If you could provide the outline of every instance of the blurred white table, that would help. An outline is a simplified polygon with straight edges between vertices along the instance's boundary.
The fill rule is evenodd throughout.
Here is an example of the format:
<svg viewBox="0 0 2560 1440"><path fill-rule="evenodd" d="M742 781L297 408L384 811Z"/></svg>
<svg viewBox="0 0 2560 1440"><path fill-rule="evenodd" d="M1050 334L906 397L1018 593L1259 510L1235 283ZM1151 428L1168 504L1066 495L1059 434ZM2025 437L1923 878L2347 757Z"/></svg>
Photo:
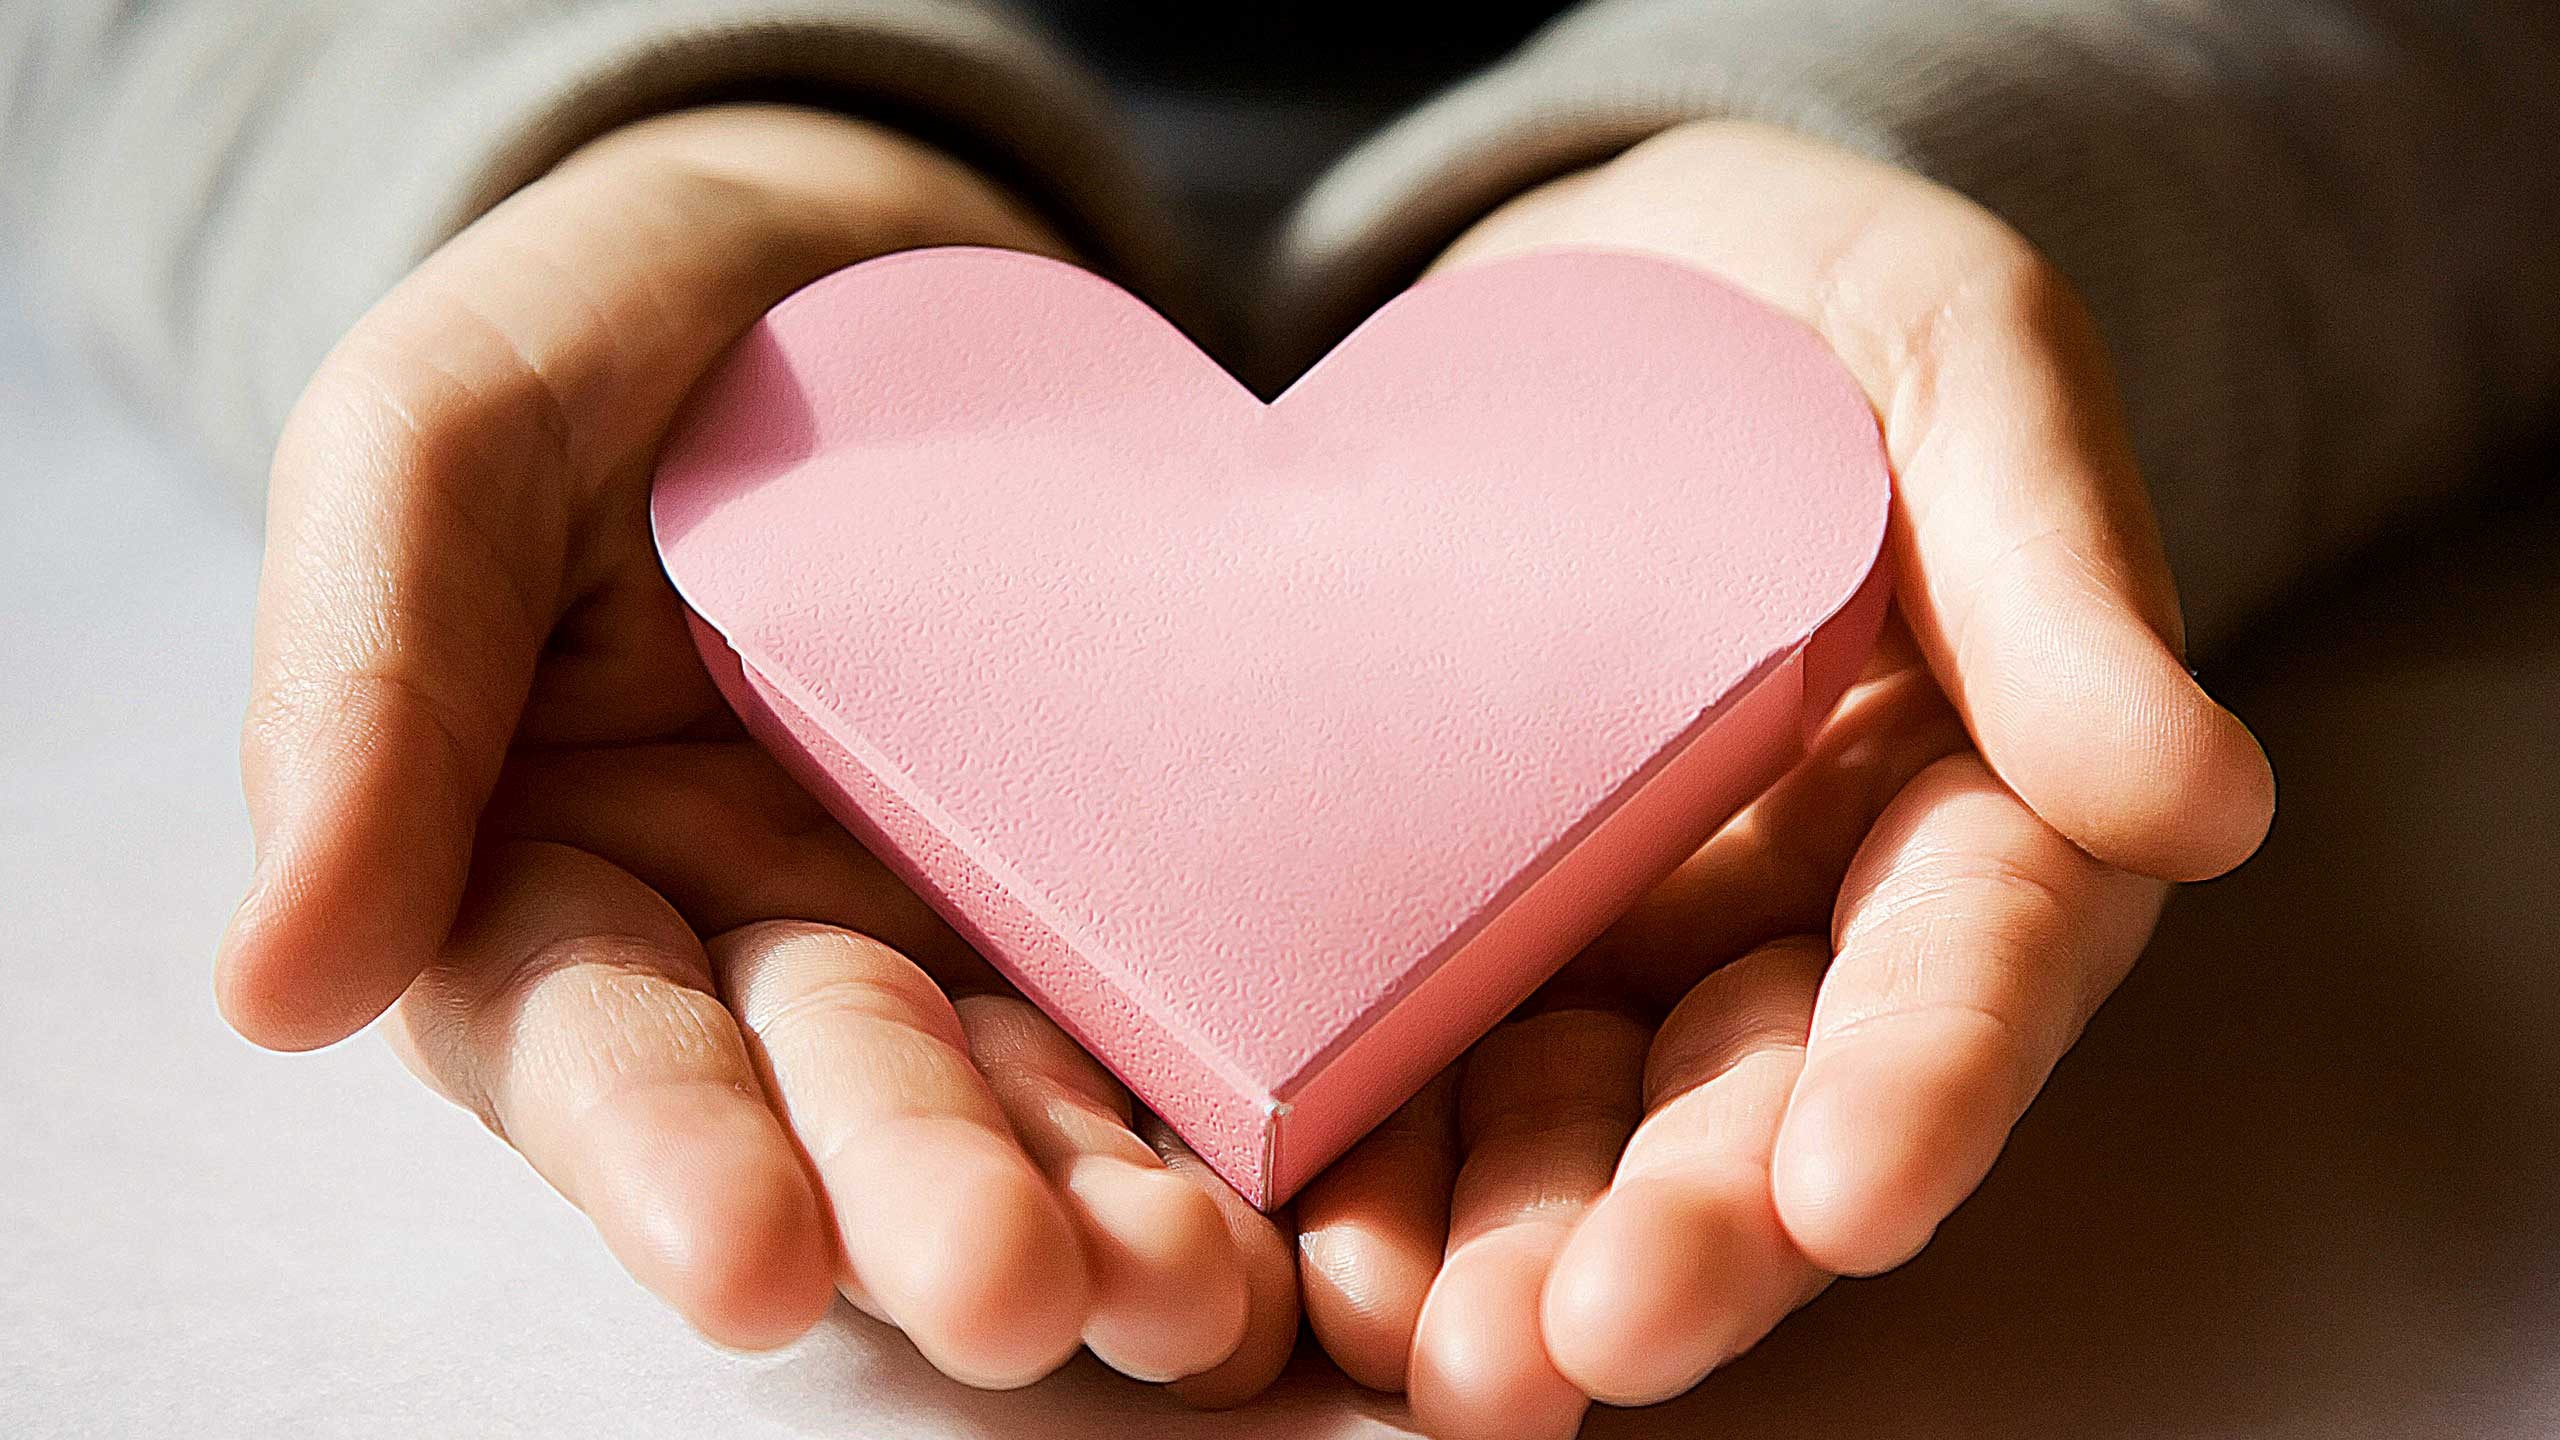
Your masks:
<svg viewBox="0 0 2560 1440"><path fill-rule="evenodd" d="M2552 907L2560 825L2560 508L2546 503L2438 545L2256 652L2233 692L2275 752L2286 804L2274 844L2243 876L2190 896L1983 1190L1920 1262L1883 1281L1841 1286L1689 1401L1657 1411L1596 1414L1590 1434L1960 1437L2548 1437L2560 1433L2560 929ZM312 1057L263 1056L223 1031L208 1000L208 951L247 862L232 760L256 554L251 519L40 353L0 299L0 891L13 907L0 921L0 1437L410 1436L1319 1437L1404 1433L1396 1404L1349 1390L1308 1356L1270 1400L1229 1416L1199 1417L1083 1362L1027 1393L985 1397L942 1382L893 1335L845 1311L784 1356L747 1360L702 1347L614 1269L582 1220L465 1116L424 1094L370 1037Z"/></svg>

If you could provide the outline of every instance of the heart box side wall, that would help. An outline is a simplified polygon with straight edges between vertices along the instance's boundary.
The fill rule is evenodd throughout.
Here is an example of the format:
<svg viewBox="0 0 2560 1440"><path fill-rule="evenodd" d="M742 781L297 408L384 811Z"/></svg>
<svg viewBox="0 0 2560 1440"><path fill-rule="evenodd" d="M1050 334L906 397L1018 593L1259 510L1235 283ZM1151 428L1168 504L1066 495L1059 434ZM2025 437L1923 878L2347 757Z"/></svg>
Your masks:
<svg viewBox="0 0 2560 1440"><path fill-rule="evenodd" d="M1277 1205L1506 1012L1791 763L1866 657L1886 602L1880 551L1890 488L1872 409L1838 362L1803 326L1676 262L1616 252L1550 251L1431 278L1384 308L1280 399L1265 407L1132 296L1072 266L1007 251L912 251L841 270L781 303L698 388L661 459L652 521L711 671L754 735L854 833L1256 1204Z"/></svg>

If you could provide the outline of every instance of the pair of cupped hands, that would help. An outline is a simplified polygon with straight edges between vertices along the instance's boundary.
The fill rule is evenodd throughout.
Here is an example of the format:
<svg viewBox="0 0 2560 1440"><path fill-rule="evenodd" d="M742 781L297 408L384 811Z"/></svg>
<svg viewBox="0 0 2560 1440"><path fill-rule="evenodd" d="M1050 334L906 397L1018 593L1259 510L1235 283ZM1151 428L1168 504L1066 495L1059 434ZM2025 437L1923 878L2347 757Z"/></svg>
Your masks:
<svg viewBox="0 0 2560 1440"><path fill-rule="evenodd" d="M245 1036L282 1049L335 1042L390 1008L389 1038L421 1079L479 1116L588 1216L629 1272L718 1343L777 1347L812 1327L840 1292L965 1383L1015 1387L1085 1349L1204 1406L1244 1401L1277 1375L1304 1319L1353 1380L1404 1392L1433 1434L1569 1435L1589 1402L1647 1403L1692 1387L1828 1284L1903 1263L1982 1178L2044 1078L2143 947L2168 887L2242 861L2270 823L2273 781L2249 733L2190 679L2175 595L2089 319L2026 242L1976 206L1916 177L1769 128L1701 122L1514 199L1452 244L1444 268L1559 242L1650 249L1710 269L1815 328L1873 397L1894 469L1895 612L1876 660L1796 768L1522 1009L1274 1216L1255 1213L746 740L705 675L652 546L646 508L655 449L690 386L774 301L832 269L902 247L965 242L1065 254L1030 211L959 163L886 129L810 110L739 106L675 113L609 133L484 216L417 269L343 338L300 400L276 455L243 770L258 842L255 879L222 944L219 997Z"/></svg>

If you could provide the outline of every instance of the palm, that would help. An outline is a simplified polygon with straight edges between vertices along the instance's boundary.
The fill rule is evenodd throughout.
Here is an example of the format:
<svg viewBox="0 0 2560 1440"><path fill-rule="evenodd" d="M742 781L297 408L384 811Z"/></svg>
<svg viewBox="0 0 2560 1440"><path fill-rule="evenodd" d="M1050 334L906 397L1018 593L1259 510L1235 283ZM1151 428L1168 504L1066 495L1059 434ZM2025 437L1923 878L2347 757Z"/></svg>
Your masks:
<svg viewBox="0 0 2560 1440"><path fill-rule="evenodd" d="M484 836L567 844L614 863L662 895L698 934L710 937L767 918L810 920L860 932L912 959L946 995L1010 993L999 974L787 776L731 716L689 648L630 656L628 670L708 695L708 701L671 712L594 716L594 730L573 744L541 743L532 723L509 757L484 821ZM629 683L613 666L562 683L601 691Z"/></svg>
<svg viewBox="0 0 2560 1440"><path fill-rule="evenodd" d="M2148 936L2169 879L2217 874L2253 847L2270 808L2265 764L2238 723L2203 696L2178 662L2175 601L2085 318L2017 236L1949 192L1797 138L1753 127L1700 124L1514 200L1463 235L1440 263L1454 267L1559 242L1666 252L1724 276L1819 330L1875 400L1895 474L1896 618L1869 673L1820 732L1808 758L1386 1126L1312 1184L1299 1201L1304 1302L1319 1339L1364 1383L1405 1390L1432 1434L1569 1435L1591 1399L1634 1404L1679 1394L1841 1274L1873 1273L1906 1260L1985 1174L2014 1122Z"/></svg>
<svg viewBox="0 0 2560 1440"><path fill-rule="evenodd" d="M1020 1385L1078 1348L1209 1404L1241 1399L1276 1374L1296 1327L1287 1245L1053 1025L1020 1000L744 737L711 684L654 554L645 512L652 455L683 394L733 337L796 284L890 247L935 241L1057 248L1013 202L944 156L876 127L808 111L692 111L625 128L493 212L423 266L355 329L312 382L279 449L244 773L261 842L258 879L225 940L223 1003L242 1030L275 1045L325 1044L397 1000L389 1036L422 1079L477 1114L592 1220L627 1269L717 1340L777 1345L813 1325L838 1291L897 1325L943 1370L981 1385Z"/></svg>

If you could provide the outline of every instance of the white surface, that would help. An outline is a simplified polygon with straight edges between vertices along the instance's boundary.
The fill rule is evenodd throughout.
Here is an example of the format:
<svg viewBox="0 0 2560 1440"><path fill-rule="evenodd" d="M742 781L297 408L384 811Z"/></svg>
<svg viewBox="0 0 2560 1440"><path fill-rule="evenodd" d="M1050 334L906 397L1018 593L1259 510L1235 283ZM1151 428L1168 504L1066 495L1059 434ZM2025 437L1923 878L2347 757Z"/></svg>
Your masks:
<svg viewBox="0 0 2560 1440"><path fill-rule="evenodd" d="M1885 1281L1840 1287L1751 1358L1672 1410L1598 1416L1594 1435L2550 1437L2560 1421L2560 929L2546 909L2560 837L2560 510L2543 504L2264 653L2241 697L2276 753L2287 805L2274 846L2243 878L2191 897L1984 1191L1921 1262ZM1340 1436L1400 1433L1396 1408L1303 1366L1272 1400L1232 1416L1198 1417L1086 1364L1021 1395L980 1397L940 1381L893 1336L845 1312L787 1356L749 1361L705 1349L615 1270L580 1219L470 1120L416 1088L372 1038L297 1059L261 1055L220 1029L205 982L211 940L247 867L232 761L256 542L189 464L137 437L0 325L0 891L14 911L0 922L0 1436L1120 1436Z"/></svg>

